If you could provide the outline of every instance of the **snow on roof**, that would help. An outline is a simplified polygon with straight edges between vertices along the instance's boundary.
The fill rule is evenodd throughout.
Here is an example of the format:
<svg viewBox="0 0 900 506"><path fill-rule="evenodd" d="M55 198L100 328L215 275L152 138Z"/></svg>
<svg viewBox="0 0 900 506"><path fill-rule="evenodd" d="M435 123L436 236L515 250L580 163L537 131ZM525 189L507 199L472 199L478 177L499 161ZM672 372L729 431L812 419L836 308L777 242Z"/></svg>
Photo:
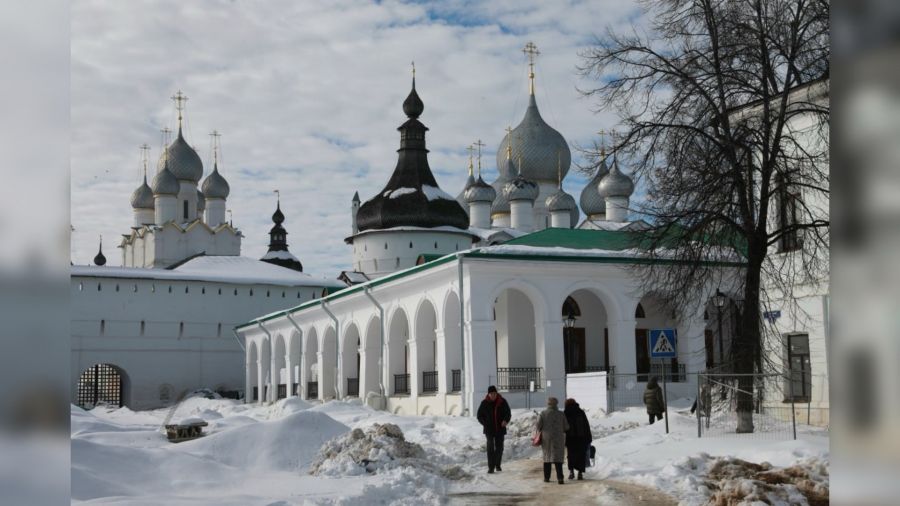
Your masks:
<svg viewBox="0 0 900 506"><path fill-rule="evenodd" d="M479 248L474 251L484 254L511 255L555 256L564 257L628 258L651 258L650 254L645 250L637 248L628 248L616 250L610 249L556 247L504 244ZM736 252L727 248L720 248L710 247L707 261L739 262L743 260ZM656 259L665 259L678 260L675 250L659 249L653 253Z"/></svg>
<svg viewBox="0 0 900 506"><path fill-rule="evenodd" d="M310 275L251 258L236 256L201 256L190 260L172 270L149 268L78 266L71 266L72 276L195 281L200 281L242 284L266 284L284 286L301 286L344 287L339 281L322 277L314 277Z"/></svg>
<svg viewBox="0 0 900 506"><path fill-rule="evenodd" d="M272 259L287 260L293 260L297 261L296 257L288 251L269 251L259 260L268 260Z"/></svg>

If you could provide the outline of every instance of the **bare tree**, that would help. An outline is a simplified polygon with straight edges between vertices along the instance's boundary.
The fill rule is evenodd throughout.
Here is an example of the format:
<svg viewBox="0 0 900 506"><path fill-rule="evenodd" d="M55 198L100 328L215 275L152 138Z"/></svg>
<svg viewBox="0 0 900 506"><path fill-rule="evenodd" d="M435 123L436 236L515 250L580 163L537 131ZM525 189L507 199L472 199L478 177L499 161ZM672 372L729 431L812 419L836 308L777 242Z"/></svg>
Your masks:
<svg viewBox="0 0 900 506"><path fill-rule="evenodd" d="M581 92L597 101L599 108L618 112L621 132L614 138L611 155L627 163L647 195L634 207L652 226L646 237L651 256L679 259L677 266L653 264L642 268L644 284L684 311L688 302L706 304L709 287L718 285L726 274L742 309L737 312L739 334L732 339L729 369L737 375L764 371L761 307L767 302L764 286L774 282L779 297L790 296L795 285L820 278L828 263L828 149L829 1L823 0L649 0L642 3L651 22L645 35L636 27L628 34L610 32L582 54L581 73L599 84ZM738 384L738 432L752 432L753 388L751 377ZM726 251L739 251L741 267L726 269L709 261L726 259Z"/></svg>

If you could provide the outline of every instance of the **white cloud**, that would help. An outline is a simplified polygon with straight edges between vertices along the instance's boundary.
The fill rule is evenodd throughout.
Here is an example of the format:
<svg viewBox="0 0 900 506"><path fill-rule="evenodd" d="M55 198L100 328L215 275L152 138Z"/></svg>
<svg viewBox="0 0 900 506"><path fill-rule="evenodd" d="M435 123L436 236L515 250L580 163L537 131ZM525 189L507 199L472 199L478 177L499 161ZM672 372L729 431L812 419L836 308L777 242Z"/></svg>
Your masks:
<svg viewBox="0 0 900 506"><path fill-rule="evenodd" d="M610 115L593 115L590 102L578 96L577 53L609 24L622 26L635 16L635 5L617 0L552 2L522 1L404 3L345 0L335 2L134 0L127 2L77 0L72 7L72 138L71 151L72 259L86 264L96 252L97 235L103 233L111 266L121 262L113 245L131 226L130 192L139 184L139 144L150 143L154 160L160 153L159 128L175 125L170 95L179 88L189 96L185 134L211 170L207 133L215 128L222 133L223 158L219 168L233 188L227 204L245 235L242 254L258 258L266 252L275 188L280 188L291 250L310 272L333 275L350 265L350 249L342 241L350 232L350 199L357 189L364 201L382 189L396 163L402 102L409 90L409 63L416 60L417 88L426 106L421 119L429 128L430 164L442 189L455 196L465 178L466 146L479 138L487 144L483 161L488 181L495 178L494 153L507 125L519 123L527 100L526 64L520 48L532 39L541 49L537 72L538 102L544 118L574 144L586 145L599 130L615 123ZM571 171L566 187L577 196L584 178Z"/></svg>

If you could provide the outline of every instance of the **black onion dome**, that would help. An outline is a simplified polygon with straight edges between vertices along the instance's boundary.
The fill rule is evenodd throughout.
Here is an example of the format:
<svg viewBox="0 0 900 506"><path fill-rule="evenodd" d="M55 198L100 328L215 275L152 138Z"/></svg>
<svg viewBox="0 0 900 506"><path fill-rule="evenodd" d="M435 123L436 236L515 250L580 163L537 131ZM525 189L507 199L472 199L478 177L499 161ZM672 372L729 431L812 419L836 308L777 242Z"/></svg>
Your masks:
<svg viewBox="0 0 900 506"><path fill-rule="evenodd" d="M196 183L200 181L203 173L203 164L197 152L187 143L182 134L182 130L179 126L178 136L166 149L167 153L163 153L160 158L158 164L158 172L162 172L166 157L168 160L169 170L173 173L178 180L184 180Z"/></svg>
<svg viewBox="0 0 900 506"><path fill-rule="evenodd" d="M280 208L280 200L272 217L274 224L269 233L270 237L270 241L267 253L259 260L300 272L304 271L301 263L294 255L289 252L288 245L286 241L287 231L282 225L285 219L285 217Z"/></svg>
<svg viewBox="0 0 900 506"><path fill-rule="evenodd" d="M102 241L101 241L98 253L97 254L94 258L93 260L95 265L100 266L102 266L106 264L107 260L105 256L103 255L102 250Z"/></svg>
<svg viewBox="0 0 900 506"><path fill-rule="evenodd" d="M277 205L276 211L273 213L272 217L272 221L277 225L279 225L284 222L285 218L285 216L284 215L280 209L280 201Z"/></svg>
<svg viewBox="0 0 900 506"><path fill-rule="evenodd" d="M403 105L403 109L409 119L397 129L401 132L401 145L398 151L398 162L387 184L376 196L362 204L357 215L357 223L360 231L385 229L403 226L430 228L448 226L464 229L468 229L468 216L457 200L440 189L428 164L425 134L428 128L417 119L425 107L415 90L415 84L413 80L413 88Z"/></svg>

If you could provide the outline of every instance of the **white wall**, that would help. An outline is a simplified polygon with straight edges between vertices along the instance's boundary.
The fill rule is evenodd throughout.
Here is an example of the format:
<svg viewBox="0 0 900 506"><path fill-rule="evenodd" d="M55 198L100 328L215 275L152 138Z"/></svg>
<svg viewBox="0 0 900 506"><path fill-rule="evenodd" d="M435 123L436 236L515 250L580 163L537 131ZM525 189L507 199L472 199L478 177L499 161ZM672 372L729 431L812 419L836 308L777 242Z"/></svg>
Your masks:
<svg viewBox="0 0 900 506"><path fill-rule="evenodd" d="M353 238L353 270L365 273L371 277L379 277L392 272L414 266L419 254L438 254L442 255L469 249L472 244L472 237L467 234L456 232L437 232L421 230L423 231L381 231L365 232Z"/></svg>

